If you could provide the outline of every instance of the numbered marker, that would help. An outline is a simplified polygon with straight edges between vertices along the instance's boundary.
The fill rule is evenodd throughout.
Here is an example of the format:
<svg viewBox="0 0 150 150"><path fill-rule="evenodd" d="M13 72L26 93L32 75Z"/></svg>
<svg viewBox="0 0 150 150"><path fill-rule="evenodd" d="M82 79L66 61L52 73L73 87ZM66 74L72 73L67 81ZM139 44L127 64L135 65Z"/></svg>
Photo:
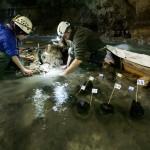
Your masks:
<svg viewBox="0 0 150 150"><path fill-rule="evenodd" d="M128 91L132 92L133 90L134 92L134 87L130 86L128 87Z"/></svg>
<svg viewBox="0 0 150 150"><path fill-rule="evenodd" d="M114 88L117 89L121 89L121 85L117 83L115 83Z"/></svg>
<svg viewBox="0 0 150 150"><path fill-rule="evenodd" d="M86 86L82 85L81 88L81 90L85 90Z"/></svg>
<svg viewBox="0 0 150 150"><path fill-rule="evenodd" d="M94 79L94 77L90 76L89 79L91 81L95 80Z"/></svg>
<svg viewBox="0 0 150 150"><path fill-rule="evenodd" d="M144 85L145 84L144 80L138 79L137 81L137 85Z"/></svg>
<svg viewBox="0 0 150 150"><path fill-rule="evenodd" d="M99 74L100 79L103 79L104 77L104 75L103 74Z"/></svg>
<svg viewBox="0 0 150 150"><path fill-rule="evenodd" d="M98 92L98 89L92 89L92 93L95 94L99 93Z"/></svg>
<svg viewBox="0 0 150 150"><path fill-rule="evenodd" d="M118 73L117 72L117 76L121 78L122 76L122 74Z"/></svg>

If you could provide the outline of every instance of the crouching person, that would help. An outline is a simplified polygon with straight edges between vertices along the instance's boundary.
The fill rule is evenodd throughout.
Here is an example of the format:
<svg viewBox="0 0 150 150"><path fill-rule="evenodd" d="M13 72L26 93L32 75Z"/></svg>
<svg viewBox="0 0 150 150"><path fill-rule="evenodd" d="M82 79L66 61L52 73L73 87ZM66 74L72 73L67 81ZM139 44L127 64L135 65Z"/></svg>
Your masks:
<svg viewBox="0 0 150 150"><path fill-rule="evenodd" d="M103 62L105 54L105 52L102 52L98 50L104 47L104 45L97 35L89 29L84 27L78 26L76 27L72 25L68 22L64 21L61 22L60 22L57 28L57 34L62 38L68 43L69 42L71 46L69 50L68 60L67 64L67 68L64 70L63 75L66 75L73 72L82 64L89 63L93 63L100 64Z"/></svg>
<svg viewBox="0 0 150 150"><path fill-rule="evenodd" d="M4 53L10 58L13 63L14 64L20 69L23 74L29 76L33 74L33 71L28 69L23 66L19 58L19 52L18 45L18 41L20 41L24 40L27 36L27 35L31 33L32 29L32 23L27 17L18 15L15 17L14 17L10 23L6 25L4 25L0 23L0 51Z"/></svg>

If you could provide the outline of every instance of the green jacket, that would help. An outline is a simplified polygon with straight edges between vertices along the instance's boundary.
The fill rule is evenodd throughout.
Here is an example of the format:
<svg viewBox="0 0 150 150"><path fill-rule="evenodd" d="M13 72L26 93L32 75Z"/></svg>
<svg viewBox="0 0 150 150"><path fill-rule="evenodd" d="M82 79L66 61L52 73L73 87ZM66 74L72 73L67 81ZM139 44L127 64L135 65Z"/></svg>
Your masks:
<svg viewBox="0 0 150 150"><path fill-rule="evenodd" d="M77 27L75 30L72 40L73 46L72 52L71 52L74 58L78 59L83 61L83 63L91 62L93 63L97 63L103 59L104 59L104 54L101 54L103 53L98 50L103 47L104 47L104 43L100 40L96 34L89 29L84 27Z"/></svg>

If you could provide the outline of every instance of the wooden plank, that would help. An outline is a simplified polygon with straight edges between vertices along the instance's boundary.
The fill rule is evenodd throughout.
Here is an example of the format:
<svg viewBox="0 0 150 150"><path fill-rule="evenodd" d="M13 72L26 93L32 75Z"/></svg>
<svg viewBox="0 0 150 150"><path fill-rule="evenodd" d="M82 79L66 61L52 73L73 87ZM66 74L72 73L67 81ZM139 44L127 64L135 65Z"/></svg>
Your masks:
<svg viewBox="0 0 150 150"><path fill-rule="evenodd" d="M123 63L124 69L125 70L128 72L132 73L139 76L150 76L150 68L149 67L145 67L134 63L123 59Z"/></svg>

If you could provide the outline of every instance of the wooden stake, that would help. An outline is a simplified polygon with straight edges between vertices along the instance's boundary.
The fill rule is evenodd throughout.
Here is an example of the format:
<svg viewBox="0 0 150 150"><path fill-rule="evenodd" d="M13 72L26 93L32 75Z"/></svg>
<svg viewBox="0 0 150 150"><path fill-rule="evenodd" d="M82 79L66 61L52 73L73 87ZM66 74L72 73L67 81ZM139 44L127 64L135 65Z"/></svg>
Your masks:
<svg viewBox="0 0 150 150"><path fill-rule="evenodd" d="M112 92L109 99L108 103L109 105L112 98L113 94L115 90L115 88L113 88Z"/></svg>
<svg viewBox="0 0 150 150"><path fill-rule="evenodd" d="M137 83L136 92L136 103L138 100L138 85Z"/></svg>
<svg viewBox="0 0 150 150"><path fill-rule="evenodd" d="M90 99L90 107L92 103L92 101L93 94L92 92Z"/></svg>

